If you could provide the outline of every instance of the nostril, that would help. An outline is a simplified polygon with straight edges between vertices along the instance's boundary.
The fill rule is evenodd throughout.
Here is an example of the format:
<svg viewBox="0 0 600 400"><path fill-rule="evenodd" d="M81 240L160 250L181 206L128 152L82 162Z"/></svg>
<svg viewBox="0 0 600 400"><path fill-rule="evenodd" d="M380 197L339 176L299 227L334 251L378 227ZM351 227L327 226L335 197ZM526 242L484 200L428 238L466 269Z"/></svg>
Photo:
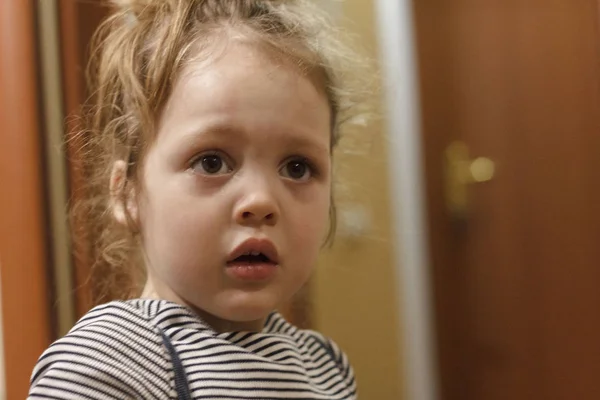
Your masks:
<svg viewBox="0 0 600 400"><path fill-rule="evenodd" d="M241 213L241 219L245 220L249 220L257 217L259 216L254 213L249 211L246 211ZM276 217L275 213L271 213L264 215L261 220L271 221L275 221Z"/></svg>

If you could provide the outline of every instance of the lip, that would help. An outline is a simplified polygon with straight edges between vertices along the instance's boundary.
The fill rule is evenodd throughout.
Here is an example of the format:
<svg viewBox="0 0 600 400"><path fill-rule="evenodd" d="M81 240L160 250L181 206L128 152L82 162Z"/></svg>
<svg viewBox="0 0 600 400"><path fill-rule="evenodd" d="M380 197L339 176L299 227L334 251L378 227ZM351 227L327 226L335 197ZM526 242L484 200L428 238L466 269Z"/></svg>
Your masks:
<svg viewBox="0 0 600 400"><path fill-rule="evenodd" d="M279 264L279 256L277 250L275 246L270 240L263 238L249 238L244 241L231 252L228 258L227 263L232 263L236 259L248 253L254 252L258 252L264 255L269 259L271 263Z"/></svg>

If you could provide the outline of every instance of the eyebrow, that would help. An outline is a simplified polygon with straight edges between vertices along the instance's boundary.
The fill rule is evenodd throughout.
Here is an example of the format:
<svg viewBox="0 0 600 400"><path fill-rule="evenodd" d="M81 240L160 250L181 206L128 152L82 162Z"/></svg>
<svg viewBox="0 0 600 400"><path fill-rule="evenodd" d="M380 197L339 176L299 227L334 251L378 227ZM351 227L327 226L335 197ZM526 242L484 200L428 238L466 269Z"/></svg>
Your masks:
<svg viewBox="0 0 600 400"><path fill-rule="evenodd" d="M206 137L216 136L220 137L225 136L240 136L240 131L234 127L230 124L220 123L214 123L212 124L208 124L192 129L188 131L183 134L183 138L186 140L193 141Z"/></svg>
<svg viewBox="0 0 600 400"><path fill-rule="evenodd" d="M248 137L248 133L244 128L240 128L228 123L214 123L203 126L198 129L194 129L184 133L183 137L186 142L194 142L202 138L227 138L239 140ZM300 130L294 130L285 135L285 145L294 149L312 151L329 155L330 153L330 140L320 143L304 133Z"/></svg>
<svg viewBox="0 0 600 400"><path fill-rule="evenodd" d="M290 147L297 149L305 149L311 151L328 155L330 154L330 142L329 138L325 143L321 143L306 136L300 133L295 133L291 136L286 139Z"/></svg>

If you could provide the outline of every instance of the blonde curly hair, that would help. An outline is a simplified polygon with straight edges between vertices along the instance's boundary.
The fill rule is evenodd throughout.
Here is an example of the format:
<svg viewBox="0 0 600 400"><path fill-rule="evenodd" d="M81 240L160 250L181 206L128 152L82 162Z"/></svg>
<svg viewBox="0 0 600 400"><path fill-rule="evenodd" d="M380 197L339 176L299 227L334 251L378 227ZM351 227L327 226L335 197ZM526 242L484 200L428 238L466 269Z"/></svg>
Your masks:
<svg viewBox="0 0 600 400"><path fill-rule="evenodd" d="M233 33L241 34L297 66L306 75L317 76L331 108L331 139L332 149L337 143L346 122L363 112L365 88L356 69L364 59L342 41L349 36L340 32L321 9L305 0L113 0L114 10L98 29L92 41L92 54L88 71L88 79L92 94L86 106L83 120L84 128L73 137L82 154L83 173L86 178L85 198L73 208L76 231L73 238L93 245L91 256L94 262L91 275L93 304L139 296L145 281L138 231L130 216L128 227L118 223L112 217L109 184L112 167L117 160L125 160L128 164L125 186L118 201L125 202L126 190L139 189L139 177L145 154L154 139L156 122L184 65L200 56L210 59L212 43ZM333 236L335 225L335 208L332 201L329 241Z"/></svg>

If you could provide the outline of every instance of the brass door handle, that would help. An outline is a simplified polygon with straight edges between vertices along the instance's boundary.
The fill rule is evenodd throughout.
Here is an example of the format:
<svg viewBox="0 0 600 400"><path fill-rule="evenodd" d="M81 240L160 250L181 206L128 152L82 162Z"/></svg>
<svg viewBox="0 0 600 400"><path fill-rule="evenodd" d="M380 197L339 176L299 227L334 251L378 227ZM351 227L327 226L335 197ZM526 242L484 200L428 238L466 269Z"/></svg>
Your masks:
<svg viewBox="0 0 600 400"><path fill-rule="evenodd" d="M469 151L467 144L457 141L450 144L445 151L444 170L446 205L448 210L453 217L462 219L466 217L468 213L468 187L473 184L487 182L493 179L495 172L495 163L490 159L486 157L470 158Z"/></svg>

